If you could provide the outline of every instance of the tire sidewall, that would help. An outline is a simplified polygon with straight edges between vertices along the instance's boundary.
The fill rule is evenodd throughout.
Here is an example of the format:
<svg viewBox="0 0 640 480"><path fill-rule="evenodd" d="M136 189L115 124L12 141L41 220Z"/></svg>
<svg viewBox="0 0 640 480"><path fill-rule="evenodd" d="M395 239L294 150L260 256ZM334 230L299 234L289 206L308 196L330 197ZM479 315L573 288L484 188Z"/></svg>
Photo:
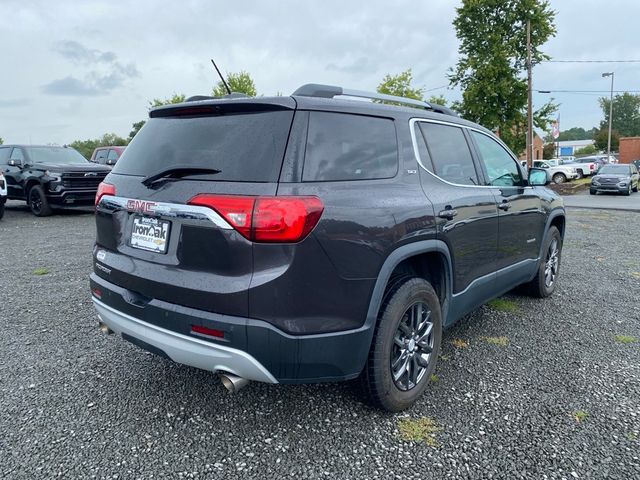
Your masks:
<svg viewBox="0 0 640 480"><path fill-rule="evenodd" d="M384 362L380 365L375 365L373 381L381 388L378 394L379 400L383 407L391 411L399 411L410 407L425 390L436 365L442 337L442 320L439 300L430 284L423 279L413 278L403 283L393 294L379 317L379 324L376 338L383 341L374 343L374 349L382 349L373 353L377 362ZM409 307L419 301L426 303L431 311L431 318L433 325L434 342L433 349L426 372L417 386L408 391L402 391L396 386L392 376L390 363L393 344L393 339L404 314Z"/></svg>
<svg viewBox="0 0 640 480"><path fill-rule="evenodd" d="M564 174L560 173L556 173L553 177L552 180L553 178L554 183L558 184L565 183L566 181L566 177Z"/></svg>
<svg viewBox="0 0 640 480"><path fill-rule="evenodd" d="M549 230L546 237L539 267L539 272L538 276L540 284L540 290L543 294L544 297L550 296L554 291L557 284L561 266L562 252L562 238L559 231L556 227L552 226ZM558 272L553 284L549 287L546 286L544 272L547 259L548 250L554 238L558 240Z"/></svg>
<svg viewBox="0 0 640 480"><path fill-rule="evenodd" d="M41 217L50 215L51 211L47 200L43 190L40 185L35 185L29 189L27 197L28 201L28 205L32 213L37 216ZM40 210L36 212L33 207L32 202L32 195L37 194L41 202Z"/></svg>

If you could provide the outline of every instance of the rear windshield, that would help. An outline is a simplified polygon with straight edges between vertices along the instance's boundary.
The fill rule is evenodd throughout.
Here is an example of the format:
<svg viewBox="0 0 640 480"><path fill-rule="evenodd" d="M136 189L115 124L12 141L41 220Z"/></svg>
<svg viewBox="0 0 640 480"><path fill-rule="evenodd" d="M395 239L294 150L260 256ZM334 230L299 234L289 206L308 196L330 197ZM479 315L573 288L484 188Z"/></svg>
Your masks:
<svg viewBox="0 0 640 480"><path fill-rule="evenodd" d="M113 169L114 173L126 175L147 176L171 167L194 167L221 170L212 179L225 181L274 182L278 179L293 115L292 111L265 112L193 117L159 117L150 119L127 147Z"/></svg>

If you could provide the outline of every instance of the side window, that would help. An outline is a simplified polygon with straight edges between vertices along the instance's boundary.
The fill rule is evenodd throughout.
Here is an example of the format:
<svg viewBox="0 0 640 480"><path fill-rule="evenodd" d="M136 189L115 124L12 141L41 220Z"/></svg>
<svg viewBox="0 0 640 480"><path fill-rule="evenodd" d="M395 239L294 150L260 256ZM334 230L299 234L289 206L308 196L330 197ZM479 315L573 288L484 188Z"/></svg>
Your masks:
<svg viewBox="0 0 640 480"><path fill-rule="evenodd" d="M452 183L466 185L478 185L479 181L468 144L461 128L457 127L425 122L420 122L420 128L424 136L433 166L433 173L445 180Z"/></svg>
<svg viewBox="0 0 640 480"><path fill-rule="evenodd" d="M24 161L24 159L23 152L21 148L14 147L11 154L10 159Z"/></svg>
<svg viewBox="0 0 640 480"><path fill-rule="evenodd" d="M10 147L0 147L0 165L8 164L9 156L11 149Z"/></svg>
<svg viewBox="0 0 640 480"><path fill-rule="evenodd" d="M320 112L310 112L303 176L303 181L330 181L392 178L398 172L398 149L395 128L392 120L383 118L336 113Z"/></svg>
<svg viewBox="0 0 640 480"><path fill-rule="evenodd" d="M419 122L416 122L414 126L414 132L416 143L417 148L420 160L423 166L428 170L433 172L433 166L429 154L424 136L420 128Z"/></svg>
<svg viewBox="0 0 640 480"><path fill-rule="evenodd" d="M488 184L494 186L522 186L522 178L516 162L510 154L497 142L488 136L475 131L470 132L475 141L478 148L481 160L484 165L487 175Z"/></svg>
<svg viewBox="0 0 640 480"><path fill-rule="evenodd" d="M108 150L106 149L102 149L97 151L94 161L97 163L104 164L107 156Z"/></svg>
<svg viewBox="0 0 640 480"><path fill-rule="evenodd" d="M110 149L108 153L107 159L110 160L117 160L119 156L117 151L113 149Z"/></svg>

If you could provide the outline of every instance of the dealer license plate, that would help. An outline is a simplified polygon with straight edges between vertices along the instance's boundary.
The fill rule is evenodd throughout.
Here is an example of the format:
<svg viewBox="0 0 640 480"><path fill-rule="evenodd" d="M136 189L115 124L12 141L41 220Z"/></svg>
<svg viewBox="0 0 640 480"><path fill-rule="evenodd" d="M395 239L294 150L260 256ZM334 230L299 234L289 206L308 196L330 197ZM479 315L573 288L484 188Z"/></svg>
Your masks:
<svg viewBox="0 0 640 480"><path fill-rule="evenodd" d="M170 222L158 219L148 217L136 216L133 220L133 226L130 244L133 247L158 253L165 253L167 248L170 228Z"/></svg>

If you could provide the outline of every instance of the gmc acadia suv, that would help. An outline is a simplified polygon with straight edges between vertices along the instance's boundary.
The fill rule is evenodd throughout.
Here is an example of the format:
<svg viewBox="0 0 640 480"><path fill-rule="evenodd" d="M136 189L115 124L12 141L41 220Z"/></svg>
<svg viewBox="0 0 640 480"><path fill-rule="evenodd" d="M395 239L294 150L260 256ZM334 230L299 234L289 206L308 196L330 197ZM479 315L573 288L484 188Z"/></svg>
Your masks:
<svg viewBox="0 0 640 480"><path fill-rule="evenodd" d="M545 187L547 172L532 167L526 178L515 156L489 130L462 119L443 107L413 100L310 83L288 97L214 99L196 96L182 104L157 107L98 190L96 214L97 233L90 287L102 332L115 332L136 345L178 362L218 373L228 390L235 391L249 380L283 384L342 381L361 377L373 402L394 412L409 407L426 388L436 363L443 329L489 300L524 283L534 296L548 297L556 286L566 216L561 199ZM344 96L411 104L411 108L334 97Z"/></svg>
<svg viewBox="0 0 640 480"><path fill-rule="evenodd" d="M98 187L111 168L88 162L81 154L71 147L63 146L0 145L0 171L4 174L7 184L9 199L25 200L33 214L37 216L45 216L52 215L52 208L92 207Z"/></svg>

